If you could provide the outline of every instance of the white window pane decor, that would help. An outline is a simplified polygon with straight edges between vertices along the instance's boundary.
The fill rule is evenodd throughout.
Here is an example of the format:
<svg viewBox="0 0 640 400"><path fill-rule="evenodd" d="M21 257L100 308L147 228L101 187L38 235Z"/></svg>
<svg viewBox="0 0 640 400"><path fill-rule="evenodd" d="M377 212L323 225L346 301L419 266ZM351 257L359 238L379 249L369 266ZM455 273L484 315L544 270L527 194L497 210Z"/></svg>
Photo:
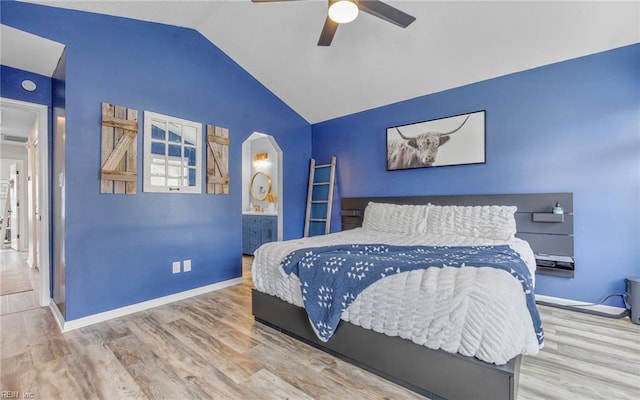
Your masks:
<svg viewBox="0 0 640 400"><path fill-rule="evenodd" d="M201 176L202 160L199 156L202 152L202 124L173 117L145 111L144 116L144 181L143 188L144 192L189 193L201 193Z"/></svg>

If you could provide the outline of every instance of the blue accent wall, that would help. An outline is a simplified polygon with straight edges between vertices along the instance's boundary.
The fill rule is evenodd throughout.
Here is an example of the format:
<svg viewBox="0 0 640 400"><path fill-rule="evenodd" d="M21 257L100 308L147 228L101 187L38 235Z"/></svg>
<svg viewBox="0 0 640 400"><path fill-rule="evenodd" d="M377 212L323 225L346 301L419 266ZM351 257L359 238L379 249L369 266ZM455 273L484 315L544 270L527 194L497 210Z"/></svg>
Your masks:
<svg viewBox="0 0 640 400"><path fill-rule="evenodd" d="M302 235L309 157L325 163L333 154L338 157L336 208L342 196L509 193L568 191L574 192L576 277L571 279L538 276L537 293L585 301L597 301L609 293L624 291L624 277L640 274L640 44L517 73L323 122L312 126L195 30L18 2L1 1L1 23L66 44L65 118L65 217L66 320L73 319L241 276L241 144L254 130L273 135L284 153L284 239L296 238ZM142 124L142 111L147 110L230 128L230 195L142 193L142 134L138 136L138 195L103 195L99 193L100 149L100 103L104 101L139 109ZM461 114L486 109L487 164L386 172L385 155L385 127ZM51 105L51 93L45 98L28 97L10 85L26 72L2 66L1 96ZM171 274L171 262L192 259L192 273ZM334 211L333 229L340 227L339 213Z"/></svg>
<svg viewBox="0 0 640 400"><path fill-rule="evenodd" d="M0 65L0 97L7 98L50 106L51 102L51 80L49 77L10 67L5 65ZM23 80L32 80L36 85L36 90L30 92L23 89L21 85Z"/></svg>
<svg viewBox="0 0 640 400"><path fill-rule="evenodd" d="M561 192L574 192L576 274L574 279L538 276L536 292L543 295L593 302L599 301L609 293L624 293L624 279L629 276L640 276L640 43L601 53L529 70L393 104L313 125L312 141L313 157L321 161L334 155L338 157L336 210L340 197ZM387 127L466 113L486 109L486 164L387 171L385 160ZM339 214L334 212L333 230L340 229ZM608 303L620 306L621 301Z"/></svg>
<svg viewBox="0 0 640 400"><path fill-rule="evenodd" d="M254 130L272 135L284 152L284 238L300 237L303 228L308 162L311 155L311 126L302 118L215 46L194 30L121 18L16 2L2 2L2 23L65 44L66 58L65 107L66 111L65 178L65 207L66 321L241 276L241 144ZM101 101L138 109L141 123L144 110L229 128L231 142L229 154L230 195L158 194L142 192L142 129L138 137L138 183L136 195L100 195L100 117ZM192 259L192 272L171 274L172 261Z"/></svg>

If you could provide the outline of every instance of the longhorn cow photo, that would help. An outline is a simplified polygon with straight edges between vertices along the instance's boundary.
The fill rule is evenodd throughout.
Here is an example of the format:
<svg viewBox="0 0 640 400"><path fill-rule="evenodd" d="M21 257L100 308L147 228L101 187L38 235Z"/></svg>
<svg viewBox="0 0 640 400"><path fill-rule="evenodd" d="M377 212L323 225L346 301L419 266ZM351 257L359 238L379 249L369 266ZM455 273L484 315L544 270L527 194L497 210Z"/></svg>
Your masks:
<svg viewBox="0 0 640 400"><path fill-rule="evenodd" d="M438 166L485 163L485 111L480 111L471 113L406 125L387 128L387 170L407 169Z"/></svg>

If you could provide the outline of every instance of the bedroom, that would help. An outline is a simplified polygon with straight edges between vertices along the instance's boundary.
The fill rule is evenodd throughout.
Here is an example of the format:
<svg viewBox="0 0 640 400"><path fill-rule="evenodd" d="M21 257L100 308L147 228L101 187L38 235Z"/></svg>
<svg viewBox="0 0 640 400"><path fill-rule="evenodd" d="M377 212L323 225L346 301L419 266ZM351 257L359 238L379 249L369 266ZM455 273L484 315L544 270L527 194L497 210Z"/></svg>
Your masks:
<svg viewBox="0 0 640 400"><path fill-rule="evenodd" d="M67 45L66 116L67 120L66 167L66 322L70 322L115 309L239 277L241 273L240 250L240 188L235 186L229 196L183 195L167 200L167 195L140 193L135 196L107 196L98 194L96 174L99 167L99 104L104 101L228 127L231 133L231 159L240 159L242 141L255 131L273 134L286 156L284 239L299 237L302 232L308 161L311 156L322 160L335 153L339 162L338 196L547 192L572 191L576 199L576 277L570 281L543 276L538 287L543 295L583 302L597 302L608 294L624 291L624 278L638 274L640 256L638 252L638 90L638 38L571 59L508 75L499 72L491 78L432 94L412 95L396 99L401 102L357 113L346 109L341 118L309 122L277 97L195 30L21 3L2 2L2 23ZM487 109L487 165L386 172L384 168L384 127ZM191 274L171 275L171 261L191 259L194 265ZM240 165L230 165L231 182L241 182ZM159 65L151 56L158 54L180 55ZM607 248L598 246L603 238L615 238ZM629 21L626 29L637 31L637 22ZM417 185L427 181L428 188L418 190ZM2 81L3 98L9 83Z"/></svg>

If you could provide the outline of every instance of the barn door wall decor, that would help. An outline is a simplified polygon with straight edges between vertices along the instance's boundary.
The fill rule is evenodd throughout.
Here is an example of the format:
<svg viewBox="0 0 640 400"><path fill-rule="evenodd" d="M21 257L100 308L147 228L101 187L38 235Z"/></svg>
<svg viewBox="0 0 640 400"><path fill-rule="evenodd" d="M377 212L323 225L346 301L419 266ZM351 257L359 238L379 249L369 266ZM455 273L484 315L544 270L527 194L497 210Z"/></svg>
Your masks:
<svg viewBox="0 0 640 400"><path fill-rule="evenodd" d="M137 110L102 102L101 159L101 193L128 194L135 194L137 183L137 148L138 114Z"/></svg>
<svg viewBox="0 0 640 400"><path fill-rule="evenodd" d="M207 193L218 194L229 194L229 188L228 157L229 151L229 134L228 129L212 125L207 125Z"/></svg>

